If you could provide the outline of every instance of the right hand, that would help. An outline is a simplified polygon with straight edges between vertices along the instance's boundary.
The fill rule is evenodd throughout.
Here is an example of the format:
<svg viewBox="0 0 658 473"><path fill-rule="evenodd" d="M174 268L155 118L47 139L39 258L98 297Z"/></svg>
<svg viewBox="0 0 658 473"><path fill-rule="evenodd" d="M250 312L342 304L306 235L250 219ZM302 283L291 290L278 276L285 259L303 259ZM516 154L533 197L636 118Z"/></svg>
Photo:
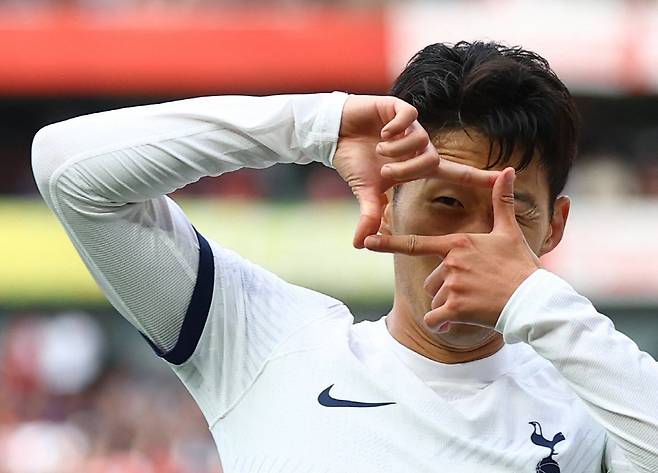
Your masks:
<svg viewBox="0 0 658 473"><path fill-rule="evenodd" d="M492 192L493 226L489 233L433 235L381 235L368 237L365 242L366 247L373 251L412 255L434 255L440 257L441 262L425 280L424 289L432 297L431 310L423 317L427 325L439 329L448 327L452 321L495 329L500 315L508 301L519 286L535 271L541 267L541 262L528 244L515 215L514 192L515 172L513 168L506 168L495 183Z"/></svg>
<svg viewBox="0 0 658 473"><path fill-rule="evenodd" d="M357 248L364 248L364 241L367 236L377 234L380 228L383 211L387 202L386 191L397 184L422 178L431 177L441 178L461 184L492 187L499 172L483 170L445 160L441 160L427 133L418 122L416 109L402 100L391 96L362 96L354 95L348 97L343 109L339 137L333 163L340 176L347 182L360 204L360 217L354 236L353 245Z"/></svg>

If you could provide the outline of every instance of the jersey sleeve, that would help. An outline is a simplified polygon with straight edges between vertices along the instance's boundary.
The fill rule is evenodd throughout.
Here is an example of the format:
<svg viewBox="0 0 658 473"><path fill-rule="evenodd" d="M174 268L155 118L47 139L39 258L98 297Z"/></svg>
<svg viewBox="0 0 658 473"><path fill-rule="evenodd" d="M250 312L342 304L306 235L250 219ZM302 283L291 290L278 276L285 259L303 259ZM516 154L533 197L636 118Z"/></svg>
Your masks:
<svg viewBox="0 0 658 473"><path fill-rule="evenodd" d="M632 340L616 330L611 320L598 312L586 298L580 295L566 282L547 271L541 269L536 271L518 287L502 312L496 327L507 343L523 342L532 346L537 353L552 363L584 403L590 414L607 432L611 445L609 455L619 471L623 472L624 456L637 472L649 473L658 471L658 364L649 354L642 352Z"/></svg>
<svg viewBox="0 0 658 473"><path fill-rule="evenodd" d="M166 194L206 176L216 176L242 167L263 168L278 163L306 163L317 160L330 166L336 144L345 94L325 94L260 97L205 97L87 115L45 127L35 137L32 156L33 169L40 192L63 226L87 267L113 306L154 344L162 356L179 353L176 362L182 362L181 353L190 352L179 347L190 342L179 338L189 313L200 315L197 309L209 304L209 290L203 292L199 282L208 280L210 244L196 232L180 208ZM219 279L225 268L234 264L214 255L212 270Z"/></svg>
<svg viewBox="0 0 658 473"><path fill-rule="evenodd" d="M602 466L602 473L636 473L638 472L629 461L623 452L609 436L606 442L604 453L604 462Z"/></svg>

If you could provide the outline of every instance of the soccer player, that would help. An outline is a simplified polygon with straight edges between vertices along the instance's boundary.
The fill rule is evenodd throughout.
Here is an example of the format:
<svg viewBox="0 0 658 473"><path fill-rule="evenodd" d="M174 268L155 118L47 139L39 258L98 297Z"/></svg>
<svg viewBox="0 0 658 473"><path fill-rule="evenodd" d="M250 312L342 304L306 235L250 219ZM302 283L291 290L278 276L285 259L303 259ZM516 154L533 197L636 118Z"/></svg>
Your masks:
<svg viewBox="0 0 658 473"><path fill-rule="evenodd" d="M207 97L89 115L46 127L34 138L33 167L40 190L113 306L142 333L182 380L204 413L227 472L445 472L449 473L658 472L658 365L563 280L541 268L537 257L552 250L561 241L570 201L561 195L576 149L576 112L568 91L538 54L493 43L459 43L452 46L436 44L419 51L395 83L392 97L348 96L342 93L267 97ZM199 234L174 202L164 195L197 180L245 167L262 168L279 163L306 163L314 160L336 168L360 200L361 211L354 246L395 253L395 289L393 310L377 321L354 324L349 310L336 299L287 283Z"/></svg>

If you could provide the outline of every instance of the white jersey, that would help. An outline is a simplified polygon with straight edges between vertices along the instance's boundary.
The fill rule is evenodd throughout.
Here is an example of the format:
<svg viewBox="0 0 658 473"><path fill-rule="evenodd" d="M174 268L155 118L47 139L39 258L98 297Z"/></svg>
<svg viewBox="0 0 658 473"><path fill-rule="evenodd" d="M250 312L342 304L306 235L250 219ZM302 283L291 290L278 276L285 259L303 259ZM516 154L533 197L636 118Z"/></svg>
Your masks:
<svg viewBox="0 0 658 473"><path fill-rule="evenodd" d="M260 168L280 162L304 163L314 160L330 165L335 149L345 95L337 93L302 96L250 97L209 97L89 115L47 127L36 136L33 151L34 172L41 192L63 225L96 280L117 310L140 330L186 385L206 417L227 473L439 472L582 473L658 472L658 365L560 278L539 269L518 288L506 306L495 329L503 334L506 346L486 359L450 366L427 359L399 344L388 332L385 321L353 323L353 317L342 303L322 294L290 284L198 234L167 193L206 176L213 176L245 166Z"/></svg>

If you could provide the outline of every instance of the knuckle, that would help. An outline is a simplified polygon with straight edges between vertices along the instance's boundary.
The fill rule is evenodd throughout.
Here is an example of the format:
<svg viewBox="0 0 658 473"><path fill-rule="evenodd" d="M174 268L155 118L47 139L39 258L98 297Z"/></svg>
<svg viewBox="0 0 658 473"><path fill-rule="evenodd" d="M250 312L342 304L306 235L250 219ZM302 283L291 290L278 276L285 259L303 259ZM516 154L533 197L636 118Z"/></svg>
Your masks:
<svg viewBox="0 0 658 473"><path fill-rule="evenodd" d="M456 237L454 242L454 246L460 248L467 248L471 246L472 242L470 236L466 235L460 235Z"/></svg>
<svg viewBox="0 0 658 473"><path fill-rule="evenodd" d="M453 276L452 278L444 283L444 286L452 293L460 291L462 287L461 280L458 276Z"/></svg>
<svg viewBox="0 0 658 473"><path fill-rule="evenodd" d="M452 281L446 281L443 285L443 287L451 293L457 292L456 291L457 287L457 283L456 282L451 280Z"/></svg>
<svg viewBox="0 0 658 473"><path fill-rule="evenodd" d="M432 148L429 152L429 157L430 163L434 166L439 166L440 164L441 159L438 153L434 147L432 147Z"/></svg>
<svg viewBox="0 0 658 473"><path fill-rule="evenodd" d="M376 152L380 154L381 155L388 156L390 153L390 147L389 143L384 142L380 142L376 147Z"/></svg>
<svg viewBox="0 0 658 473"><path fill-rule="evenodd" d="M508 238L510 238L511 243L515 245L524 244L526 243L525 237L521 231L515 231L508 234Z"/></svg>
<svg viewBox="0 0 658 473"><path fill-rule="evenodd" d="M457 268L459 266L457 261L455 257L451 255L447 255L442 264L446 270L453 270Z"/></svg>
<svg viewBox="0 0 658 473"><path fill-rule="evenodd" d="M401 174L404 170L404 168L401 169L399 163L389 163L388 165L387 163L388 173L389 173L391 177L396 178L401 175Z"/></svg>
<svg viewBox="0 0 658 473"><path fill-rule="evenodd" d="M512 193L504 193L499 196L500 201L508 205L514 205L515 201L514 196Z"/></svg>
<svg viewBox="0 0 658 473"><path fill-rule="evenodd" d="M455 297L451 297L445 302L444 306L448 311L453 313L457 313L461 311L463 307L463 304L460 298Z"/></svg>
<svg viewBox="0 0 658 473"><path fill-rule="evenodd" d="M425 146L427 146L430 142L428 134L422 129L419 129L417 133L417 139L416 137L418 147Z"/></svg>
<svg viewBox="0 0 658 473"><path fill-rule="evenodd" d="M408 254L413 255L411 254L415 254L417 247L417 236L412 234L413 235L409 235L409 236L406 243L407 244L407 248L406 249Z"/></svg>

